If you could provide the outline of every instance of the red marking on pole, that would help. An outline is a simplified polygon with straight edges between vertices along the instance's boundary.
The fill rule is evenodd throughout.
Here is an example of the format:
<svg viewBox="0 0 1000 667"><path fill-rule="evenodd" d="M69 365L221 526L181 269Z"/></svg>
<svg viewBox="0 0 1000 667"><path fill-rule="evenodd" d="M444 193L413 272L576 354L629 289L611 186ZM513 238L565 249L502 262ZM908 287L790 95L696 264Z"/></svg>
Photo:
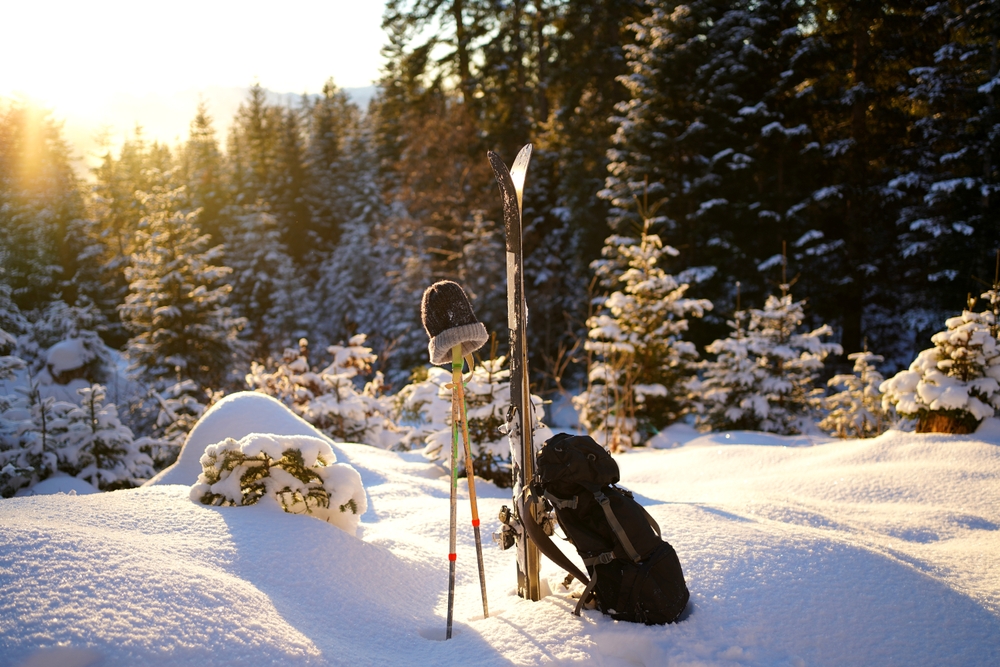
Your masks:
<svg viewBox="0 0 1000 667"><path fill-rule="evenodd" d="M475 527L479 527L480 525L480 521L478 518L472 520L472 526Z"/></svg>
<svg viewBox="0 0 1000 667"><path fill-rule="evenodd" d="M450 553L448 557L449 559L449 561L456 561L457 559L457 554L455 553Z"/></svg>

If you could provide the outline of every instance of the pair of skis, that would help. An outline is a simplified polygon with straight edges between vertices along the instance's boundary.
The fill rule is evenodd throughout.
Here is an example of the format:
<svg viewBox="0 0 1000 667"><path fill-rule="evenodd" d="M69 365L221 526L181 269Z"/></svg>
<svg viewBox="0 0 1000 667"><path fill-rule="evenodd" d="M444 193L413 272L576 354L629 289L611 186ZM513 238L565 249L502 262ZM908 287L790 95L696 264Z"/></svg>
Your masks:
<svg viewBox="0 0 1000 667"><path fill-rule="evenodd" d="M540 554L536 545L528 537L520 512L537 512L534 504L525 504L521 497L534 477L533 419L534 411L531 401L527 364L527 311L524 292L522 237L522 214L523 188L532 148L529 143L520 150L510 170L496 153L489 151L488 156L502 196L506 239L506 260L511 379L510 383L511 403L507 416L506 431L510 441L513 467L513 512L505 505L499 516L503 525L494 538L502 548L517 547L517 577L518 593L522 598L538 601L541 597L539 574ZM489 617L478 513L462 377L463 361L460 344L452 350L452 409L453 413L450 499L451 521L449 552L449 589L446 639L452 636L456 571L457 467L460 436L464 445L484 611L484 617Z"/></svg>
<svg viewBox="0 0 1000 667"><path fill-rule="evenodd" d="M518 152L510 171L496 153L489 151L488 157L499 187L502 199L506 240L506 258L509 336L510 340L510 384L511 404L507 417L506 431L509 438L513 467L513 512L505 505L501 511L500 519L503 524L494 538L502 548L517 547L517 593L523 598L538 601L541 596L539 576L540 555L537 546L527 537L520 511L537 512L536 506L518 501L531 483L534 475L533 419L534 411L531 401L527 362L527 310L524 289L522 238L522 206L524 182L533 146L527 144ZM534 521L534 516L527 519Z"/></svg>

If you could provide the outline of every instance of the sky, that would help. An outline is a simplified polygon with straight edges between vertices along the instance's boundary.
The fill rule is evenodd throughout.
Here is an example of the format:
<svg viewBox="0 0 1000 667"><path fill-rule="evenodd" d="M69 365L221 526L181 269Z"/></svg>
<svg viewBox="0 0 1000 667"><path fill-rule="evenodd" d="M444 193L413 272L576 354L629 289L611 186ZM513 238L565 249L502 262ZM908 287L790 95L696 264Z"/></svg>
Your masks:
<svg viewBox="0 0 1000 667"><path fill-rule="evenodd" d="M65 134L82 158L97 150L95 136L103 131L113 145L140 123L147 138L172 143L185 135L199 99L205 100L216 121L216 130L223 130L247 87L256 82L276 93L318 93L329 76L342 88L366 88L378 77L382 61L380 50L386 40L380 26L384 2L368 0L286 0L280 3L258 1L182 0L160 3L117 0L5 2L0 14L4 27L0 41L0 99L28 99L52 110L57 118L65 121Z"/></svg>

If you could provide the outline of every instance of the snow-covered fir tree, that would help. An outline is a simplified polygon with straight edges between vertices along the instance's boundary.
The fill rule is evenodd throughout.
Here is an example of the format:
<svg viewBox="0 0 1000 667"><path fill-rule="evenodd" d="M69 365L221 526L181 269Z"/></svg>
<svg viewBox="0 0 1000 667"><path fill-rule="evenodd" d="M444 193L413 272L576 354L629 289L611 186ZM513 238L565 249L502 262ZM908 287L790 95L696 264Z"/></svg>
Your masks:
<svg viewBox="0 0 1000 667"><path fill-rule="evenodd" d="M316 314L309 326L323 345L345 340L358 331L369 332L368 344L378 351L384 364L387 355L401 337L409 337L421 328L411 312L405 318L393 299L393 273L402 268L397 253L403 250L394 246L397 238L386 221L388 215L378 181L378 161L373 150L370 123L359 121L345 127L341 121L337 128L347 136L339 137L339 147L324 177L334 190L324 195L330 199L321 205L317 202L317 211L325 211L318 220L336 214L337 229L328 231L336 233L337 242L321 261L315 292L317 304ZM329 182L336 175L337 181Z"/></svg>
<svg viewBox="0 0 1000 667"><path fill-rule="evenodd" d="M0 383L13 377L14 372L26 366L24 360L15 355L17 344L16 336L22 331L27 324L16 305L10 298L11 287L0 281ZM0 386L0 398L8 392ZM0 272L0 278L4 275Z"/></svg>
<svg viewBox="0 0 1000 667"><path fill-rule="evenodd" d="M890 183L904 204L896 225L900 231L898 244L907 272L907 281L919 287L919 305L934 310L937 322L953 309L949 304L967 289L963 283L971 273L985 279L992 271L1000 203L1000 172L996 156L1000 147L1000 61L996 44L1000 28L1000 5L978 0L955 0L951 2L922 2L919 15L924 33L936 37L922 62L910 69L906 94L923 112L910 128L911 144L903 154L908 161Z"/></svg>
<svg viewBox="0 0 1000 667"><path fill-rule="evenodd" d="M125 350L131 370L155 388L162 389L187 379L206 389L219 389L227 386L234 361L242 346L236 337L246 322L232 316L228 301L232 288L226 281L232 270L218 263L222 255L222 246L209 247L209 237L200 233L193 224L195 213L178 210L180 191L158 189L143 196L146 211L137 234L138 251L131 256L131 264L126 271L130 286L129 294L119 309L122 320L132 334Z"/></svg>
<svg viewBox="0 0 1000 667"><path fill-rule="evenodd" d="M683 385L693 374L698 355L694 344L682 338L688 327L688 317L700 317L713 306L708 300L686 298L689 286L664 271L660 264L665 257L679 254L674 248L664 245L659 236L651 232L652 218L645 216L640 238L615 235L608 238L603 253L604 259L595 261L593 265L601 286L610 293L595 300L599 311L587 320L589 330L586 348L592 355L587 390L574 399L582 423L594 439L615 451L641 444L664 427L680 418L687 406L687 393Z"/></svg>
<svg viewBox="0 0 1000 667"><path fill-rule="evenodd" d="M254 362L245 380L251 389L273 396L284 403L297 414L336 441L365 443L380 447L390 447L399 438L389 414L391 408L382 396L384 381L379 372L360 389L355 383L360 377L370 373L377 358L365 344L365 334L358 334L350 339L346 345L332 345L326 349L333 357L332 363L320 370L311 369L308 359L308 342L304 339L300 340L298 350L286 349L281 362L272 371L262 364Z"/></svg>
<svg viewBox="0 0 1000 667"><path fill-rule="evenodd" d="M37 380L28 375L27 384L15 387L15 395L0 400L0 496L9 497L22 488L29 487L51 476L59 470L60 452L65 445L69 414L76 406L43 393Z"/></svg>
<svg viewBox="0 0 1000 667"><path fill-rule="evenodd" d="M833 331L827 324L806 333L800 330L804 317L804 301L794 301L787 285L782 285L782 296L769 295L763 309L750 309L746 315L738 313L730 325L733 330L729 337L715 341L705 349L717 358L702 363L702 379L691 383L691 399L699 404L697 421L700 426L718 430L741 429L766 431L781 434L797 434L809 431L821 405L823 392L813 385L827 355L842 353L840 345L823 341ZM742 322L748 319L745 330Z"/></svg>
<svg viewBox="0 0 1000 667"><path fill-rule="evenodd" d="M984 418L993 416L1000 407L1000 344L990 328L996 323L992 311L972 312L974 300L970 299L969 310L946 321L947 329L931 336L934 347L921 351L908 368L882 383L883 403L887 410L892 405L901 416L917 420L917 430L921 432L971 433Z"/></svg>
<svg viewBox="0 0 1000 667"><path fill-rule="evenodd" d="M262 359L279 352L297 338L296 333L301 334L299 316L308 311L306 290L299 286L302 282L282 241L274 216L254 205L235 215L225 234L225 264L233 270L227 282L233 288L229 298L234 314L247 321L241 337L251 343L253 358Z"/></svg>
<svg viewBox="0 0 1000 667"><path fill-rule="evenodd" d="M470 446L475 474L502 487L510 487L511 479L509 439L501 432L510 403L509 369L505 368L506 358L502 356L477 363L472 372L463 376ZM446 468L450 466L452 439L452 372L444 367L432 366L425 376L403 387L395 397L396 421L407 430L402 442L408 447L421 448L424 456ZM532 402L535 412L535 442L542 442L552 434L544 424L543 402L538 396L532 395ZM458 467L460 476L467 475L464 447L460 439Z"/></svg>
<svg viewBox="0 0 1000 667"><path fill-rule="evenodd" d="M121 424L116 405L106 402L106 391L103 386L95 384L78 390L81 404L68 412L64 446L59 451L59 467L62 472L87 481L100 490L112 490L137 486L154 475L153 462L145 453L141 452L130 430Z"/></svg>
<svg viewBox="0 0 1000 667"><path fill-rule="evenodd" d="M890 427L892 412L884 409L882 403L882 395L879 388L884 379L875 367L877 363L884 361L882 357L866 350L848 355L848 359L854 362L853 374L837 374L828 381L828 386L832 388L840 387L842 390L825 398L824 405L829 414L819 424L821 429L843 438L865 438L878 436Z"/></svg>

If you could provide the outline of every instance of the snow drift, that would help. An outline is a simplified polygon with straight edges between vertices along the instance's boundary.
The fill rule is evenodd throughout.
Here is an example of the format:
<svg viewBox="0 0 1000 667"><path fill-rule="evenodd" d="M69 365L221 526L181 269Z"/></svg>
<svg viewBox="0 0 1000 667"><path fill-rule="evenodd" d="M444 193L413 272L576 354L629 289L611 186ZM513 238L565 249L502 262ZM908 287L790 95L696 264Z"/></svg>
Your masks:
<svg viewBox="0 0 1000 667"><path fill-rule="evenodd" d="M975 436L887 433L873 440L815 441L739 432L698 437L668 449L639 451L617 457L625 484L657 520L680 556L692 595L690 615L677 625L648 627L612 621L592 610L574 618L572 594L560 586L564 574L547 562L541 572L553 593L535 604L516 598L513 552L485 551L491 618L483 619L468 502L460 504L455 638L443 640L447 591L448 481L418 453L397 453L349 443L331 445L337 459L358 469L370 499L356 538L312 517L286 514L272 501L248 507L209 507L190 502L188 485L166 483L111 493L28 497L0 500L0 664L18 665L73 655L93 665L229 665L243 663L285 665L727 665L993 665L1000 647L1000 423L989 419ZM480 509L486 534L497 528L494 517L510 493L480 481ZM240 412L241 399L232 400L228 411L230 438L257 416Z"/></svg>

